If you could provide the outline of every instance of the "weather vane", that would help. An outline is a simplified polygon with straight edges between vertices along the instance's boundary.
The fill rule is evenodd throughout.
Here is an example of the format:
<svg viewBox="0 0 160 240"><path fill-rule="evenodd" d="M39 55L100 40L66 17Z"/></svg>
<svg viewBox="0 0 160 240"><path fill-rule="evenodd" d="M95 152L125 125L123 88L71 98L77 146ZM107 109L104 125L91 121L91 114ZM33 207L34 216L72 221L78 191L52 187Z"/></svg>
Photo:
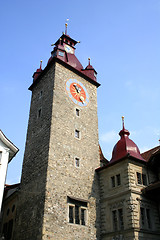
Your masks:
<svg viewBox="0 0 160 240"><path fill-rule="evenodd" d="M122 126L124 129L124 116L122 116Z"/></svg>
<svg viewBox="0 0 160 240"><path fill-rule="evenodd" d="M65 28L65 34L67 34L67 30L68 24L69 19L66 19Z"/></svg>

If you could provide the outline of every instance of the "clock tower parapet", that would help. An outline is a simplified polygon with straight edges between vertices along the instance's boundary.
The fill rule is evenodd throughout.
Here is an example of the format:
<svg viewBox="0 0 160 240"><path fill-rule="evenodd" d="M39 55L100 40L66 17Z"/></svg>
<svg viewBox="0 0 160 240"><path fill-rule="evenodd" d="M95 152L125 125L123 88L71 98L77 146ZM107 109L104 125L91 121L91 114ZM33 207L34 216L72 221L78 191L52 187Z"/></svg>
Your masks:
<svg viewBox="0 0 160 240"><path fill-rule="evenodd" d="M79 61L75 55L75 45L80 42L73 39L68 35L67 34L63 34L57 41L54 45L56 45L51 53L51 56L48 62L48 63L55 57L63 61L72 66L79 71L91 79L97 82L97 73L96 71L90 63L90 58L88 58L89 62L86 68L84 69L82 65Z"/></svg>
<svg viewBox="0 0 160 240"><path fill-rule="evenodd" d="M42 71L42 59L40 62L40 68L37 69L35 73L34 71L33 77L33 81L35 81L41 73Z"/></svg>

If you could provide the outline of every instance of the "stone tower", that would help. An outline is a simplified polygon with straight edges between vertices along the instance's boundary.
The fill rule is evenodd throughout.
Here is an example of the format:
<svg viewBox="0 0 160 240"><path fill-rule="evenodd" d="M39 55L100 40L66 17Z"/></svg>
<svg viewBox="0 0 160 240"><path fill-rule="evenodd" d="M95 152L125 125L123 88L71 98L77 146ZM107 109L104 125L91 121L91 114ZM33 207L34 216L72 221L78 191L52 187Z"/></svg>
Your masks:
<svg viewBox="0 0 160 240"><path fill-rule="evenodd" d="M98 207L99 197L97 177L95 171L99 164L98 126L97 113L97 88L100 84L96 80L96 72L90 64L90 59L88 66L84 69L78 60L75 55L75 46L77 42L69 36L66 31L58 40L55 44L50 58L46 67L42 70L41 66L33 75L33 83L29 88L32 92L31 104L28 127L22 174L22 180L19 198L19 206L17 212L16 228L14 234L14 240L39 240L43 239L66 240L71 240L80 239L84 240L99 239L99 211Z"/></svg>

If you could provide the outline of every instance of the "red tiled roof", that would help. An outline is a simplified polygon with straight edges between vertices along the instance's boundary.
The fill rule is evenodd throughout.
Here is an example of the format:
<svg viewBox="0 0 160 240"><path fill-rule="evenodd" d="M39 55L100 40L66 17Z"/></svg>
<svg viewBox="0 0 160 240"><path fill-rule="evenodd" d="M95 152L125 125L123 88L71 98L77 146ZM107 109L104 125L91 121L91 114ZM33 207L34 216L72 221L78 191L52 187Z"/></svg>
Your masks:
<svg viewBox="0 0 160 240"><path fill-rule="evenodd" d="M103 166L107 164L108 163L110 162L104 157L104 156L101 148L99 144L99 151L100 161L103 165Z"/></svg>
<svg viewBox="0 0 160 240"><path fill-rule="evenodd" d="M160 150L160 146L158 146L156 147L151 149L141 154L142 157L148 162L151 156L159 150Z"/></svg>

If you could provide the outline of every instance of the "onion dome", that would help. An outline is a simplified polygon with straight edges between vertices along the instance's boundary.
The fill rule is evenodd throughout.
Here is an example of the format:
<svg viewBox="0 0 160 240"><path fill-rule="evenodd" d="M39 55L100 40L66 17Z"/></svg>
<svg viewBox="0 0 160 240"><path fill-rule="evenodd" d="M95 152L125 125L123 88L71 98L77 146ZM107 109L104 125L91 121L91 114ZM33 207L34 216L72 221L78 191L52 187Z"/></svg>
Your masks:
<svg viewBox="0 0 160 240"><path fill-rule="evenodd" d="M130 157L130 156L140 160L145 161L140 154L139 148L137 146L130 138L129 140L129 135L130 135L129 131L125 129L124 124L124 117L122 117L123 123L123 127L119 134L121 138L117 143L114 148L112 154L112 158L110 162L114 162L119 160L125 157Z"/></svg>

